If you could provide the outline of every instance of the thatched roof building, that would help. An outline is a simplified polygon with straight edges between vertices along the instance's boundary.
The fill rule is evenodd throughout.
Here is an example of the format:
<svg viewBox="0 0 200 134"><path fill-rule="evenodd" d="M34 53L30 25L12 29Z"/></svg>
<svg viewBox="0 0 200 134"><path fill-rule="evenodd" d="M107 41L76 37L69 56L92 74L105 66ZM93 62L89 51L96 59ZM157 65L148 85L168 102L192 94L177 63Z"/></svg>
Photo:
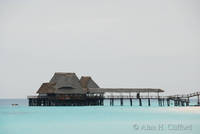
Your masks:
<svg viewBox="0 0 200 134"><path fill-rule="evenodd" d="M79 79L76 75L75 73L62 73L58 72L56 73L55 73L51 80L47 83L43 83L37 92L37 93L42 94L84 94L86 93L88 88L99 88L99 86L94 82L90 76L82 76L80 80Z"/></svg>
<svg viewBox="0 0 200 134"><path fill-rule="evenodd" d="M136 96L129 96L132 94L129 94L128 98L122 94L120 95L122 96L112 96L112 94L111 94L110 103L112 106L114 103L114 98L116 97L120 98L120 102L122 106L123 104L123 98L126 97L126 99L130 99L130 105L132 105L132 99L139 99L139 103L141 107L142 103L140 96L140 93L150 93L155 92L155 93L164 92L162 89L144 88L100 88L98 84L89 76L83 76L79 79L75 73L66 73L56 72L53 76L49 82L43 83L36 93L40 94L36 96L28 96L29 102L29 106L81 106L100 105L104 105L104 99L107 99L107 94L103 94L106 93L133 93L137 93ZM158 99L159 97L159 93L157 97ZM149 94L148 95L149 98Z"/></svg>
<svg viewBox="0 0 200 134"><path fill-rule="evenodd" d="M42 94L88 94L86 93L95 94L102 94L106 92L147 92L165 92L161 89L143 88L100 88L90 76L82 76L80 80L79 79L76 75L75 73L62 73L58 72L54 74L51 80L47 83L43 83L37 92L37 93Z"/></svg>

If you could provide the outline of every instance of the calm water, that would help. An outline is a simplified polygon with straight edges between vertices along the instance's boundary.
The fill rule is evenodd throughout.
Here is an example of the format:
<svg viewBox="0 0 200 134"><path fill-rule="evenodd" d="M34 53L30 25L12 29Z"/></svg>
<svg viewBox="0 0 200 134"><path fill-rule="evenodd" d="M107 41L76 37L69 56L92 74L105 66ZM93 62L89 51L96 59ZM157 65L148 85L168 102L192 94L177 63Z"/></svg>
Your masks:
<svg viewBox="0 0 200 134"><path fill-rule="evenodd" d="M199 134L200 130L200 112L196 112L184 111L185 107L181 108L184 110L174 110L177 108L171 107L157 107L155 101L155 105L151 107L144 106L144 107L135 106L133 107L128 106L128 101L124 107L118 106L111 107L109 106L103 106L81 107L27 107L27 101L22 99L10 100L6 100L0 99L0 134L58 134L62 133L73 134L158 134L167 134L171 133L176 134ZM20 106L13 107L9 104L18 103ZM118 102L115 103L117 106Z"/></svg>

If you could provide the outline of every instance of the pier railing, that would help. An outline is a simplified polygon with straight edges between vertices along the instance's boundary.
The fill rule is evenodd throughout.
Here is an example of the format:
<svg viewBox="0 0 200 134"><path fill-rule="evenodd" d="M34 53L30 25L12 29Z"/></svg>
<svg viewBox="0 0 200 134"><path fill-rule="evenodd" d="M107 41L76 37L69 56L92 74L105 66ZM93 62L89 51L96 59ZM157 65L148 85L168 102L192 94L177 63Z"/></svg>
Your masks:
<svg viewBox="0 0 200 134"><path fill-rule="evenodd" d="M132 94L127 95L123 94L117 95L109 94L111 95L96 94L76 95L69 95L63 96L65 95L51 96L39 96L41 95L35 96L28 96L30 106L39 106L43 105L47 106L51 105L103 105L103 100L106 99L110 100L110 105L113 106L114 104L114 100L120 99L120 105L123 105L123 100L128 99L129 99L131 107L133 104L133 99L137 99L139 103L139 106L142 106L142 99L146 99L148 100L148 104L150 107L151 103L151 100L154 99L156 100L157 99L159 107L160 106L164 106L166 103L168 107L169 106L171 105L171 100L173 102L174 106L190 106L190 97L198 96L197 102L198 103L193 105L196 106L200 106L200 92L196 92L194 93L187 94L181 95L164 96L154 95L142 95L142 94L138 96L136 95L130 95ZM65 100L63 101L56 101L58 100ZM64 104L65 103L62 104L62 102L67 102ZM72 100L71 102L67 100Z"/></svg>
<svg viewBox="0 0 200 134"><path fill-rule="evenodd" d="M90 99L95 98L101 98L104 96L100 96L97 95L93 96L29 96L26 98L31 99L57 99L62 100L75 99L79 99L92 98Z"/></svg>
<svg viewBox="0 0 200 134"><path fill-rule="evenodd" d="M168 96L166 97L170 98L188 98L196 96L199 96L200 94L200 92L193 92L195 93L186 94L178 95L180 94Z"/></svg>
<svg viewBox="0 0 200 134"><path fill-rule="evenodd" d="M132 95L108 95L103 97L106 99L112 99L110 98L115 99L119 99L117 98L121 99L119 98L128 99L136 99L139 97ZM147 96L141 96L138 98L145 99L154 99L163 98L167 98L163 96L151 96L145 95Z"/></svg>
<svg viewBox="0 0 200 134"><path fill-rule="evenodd" d="M112 98L115 99L119 98L128 99L137 99L137 96L131 95L132 96L128 95L111 95L101 96L95 95L91 96L91 95L86 97L91 98L96 98L103 97L104 99L108 99ZM48 99L57 98L66 98L64 99L74 98L71 96L61 96L63 97L58 96L54 97L48 96L29 96L26 98L30 99L43 98L50 98ZM141 96L138 98L145 99L149 99L147 98L151 99L166 98L168 97L162 96Z"/></svg>

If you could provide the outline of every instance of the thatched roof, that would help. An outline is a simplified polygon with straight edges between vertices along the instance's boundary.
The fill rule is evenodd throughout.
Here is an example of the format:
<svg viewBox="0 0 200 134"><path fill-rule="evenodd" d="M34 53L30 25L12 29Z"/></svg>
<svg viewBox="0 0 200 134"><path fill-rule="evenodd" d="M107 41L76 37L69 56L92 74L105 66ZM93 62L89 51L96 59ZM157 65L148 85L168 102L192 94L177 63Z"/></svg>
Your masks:
<svg viewBox="0 0 200 134"><path fill-rule="evenodd" d="M75 73L62 73L58 72L60 73L55 73L51 80L50 79L50 83L56 83L56 86L55 86L57 89L62 88L72 88L76 89L77 88L81 88L80 81L79 83L79 78L77 77Z"/></svg>
<svg viewBox="0 0 200 134"><path fill-rule="evenodd" d="M49 93L54 93L56 89L55 87L56 83L43 83L37 92L38 93L42 94Z"/></svg>
<svg viewBox="0 0 200 134"><path fill-rule="evenodd" d="M164 90L160 89L146 88L90 88L88 89L90 93L98 93L113 92L124 92L122 93L129 92L134 92L138 93L139 92L144 92L142 93L147 92L164 92Z"/></svg>
<svg viewBox="0 0 200 134"><path fill-rule="evenodd" d="M80 80L81 87L84 88L99 88L99 87L93 80L90 76L82 76Z"/></svg>
<svg viewBox="0 0 200 134"><path fill-rule="evenodd" d="M37 92L37 93L42 94L76 94L95 93L102 93L100 94L107 92L165 92L161 89L145 88L99 88L99 86L93 81L91 77L87 76L82 76L80 80L78 78L75 73L55 73L51 80L47 83L43 83Z"/></svg>
<svg viewBox="0 0 200 134"><path fill-rule="evenodd" d="M55 73L53 77L52 78L49 83L46 83L41 86L37 93L48 93L65 94L82 94L86 92L82 89L82 88L80 84L79 80L75 73ZM51 90L47 89L50 88Z"/></svg>

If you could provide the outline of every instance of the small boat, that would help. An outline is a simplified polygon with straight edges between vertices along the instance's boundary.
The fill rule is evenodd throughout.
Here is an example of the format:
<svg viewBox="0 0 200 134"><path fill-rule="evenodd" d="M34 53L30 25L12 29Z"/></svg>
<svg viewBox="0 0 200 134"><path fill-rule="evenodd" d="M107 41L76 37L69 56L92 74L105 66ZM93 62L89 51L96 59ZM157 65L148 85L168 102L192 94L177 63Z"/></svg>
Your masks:
<svg viewBox="0 0 200 134"><path fill-rule="evenodd" d="M12 106L18 106L18 104L12 104Z"/></svg>

